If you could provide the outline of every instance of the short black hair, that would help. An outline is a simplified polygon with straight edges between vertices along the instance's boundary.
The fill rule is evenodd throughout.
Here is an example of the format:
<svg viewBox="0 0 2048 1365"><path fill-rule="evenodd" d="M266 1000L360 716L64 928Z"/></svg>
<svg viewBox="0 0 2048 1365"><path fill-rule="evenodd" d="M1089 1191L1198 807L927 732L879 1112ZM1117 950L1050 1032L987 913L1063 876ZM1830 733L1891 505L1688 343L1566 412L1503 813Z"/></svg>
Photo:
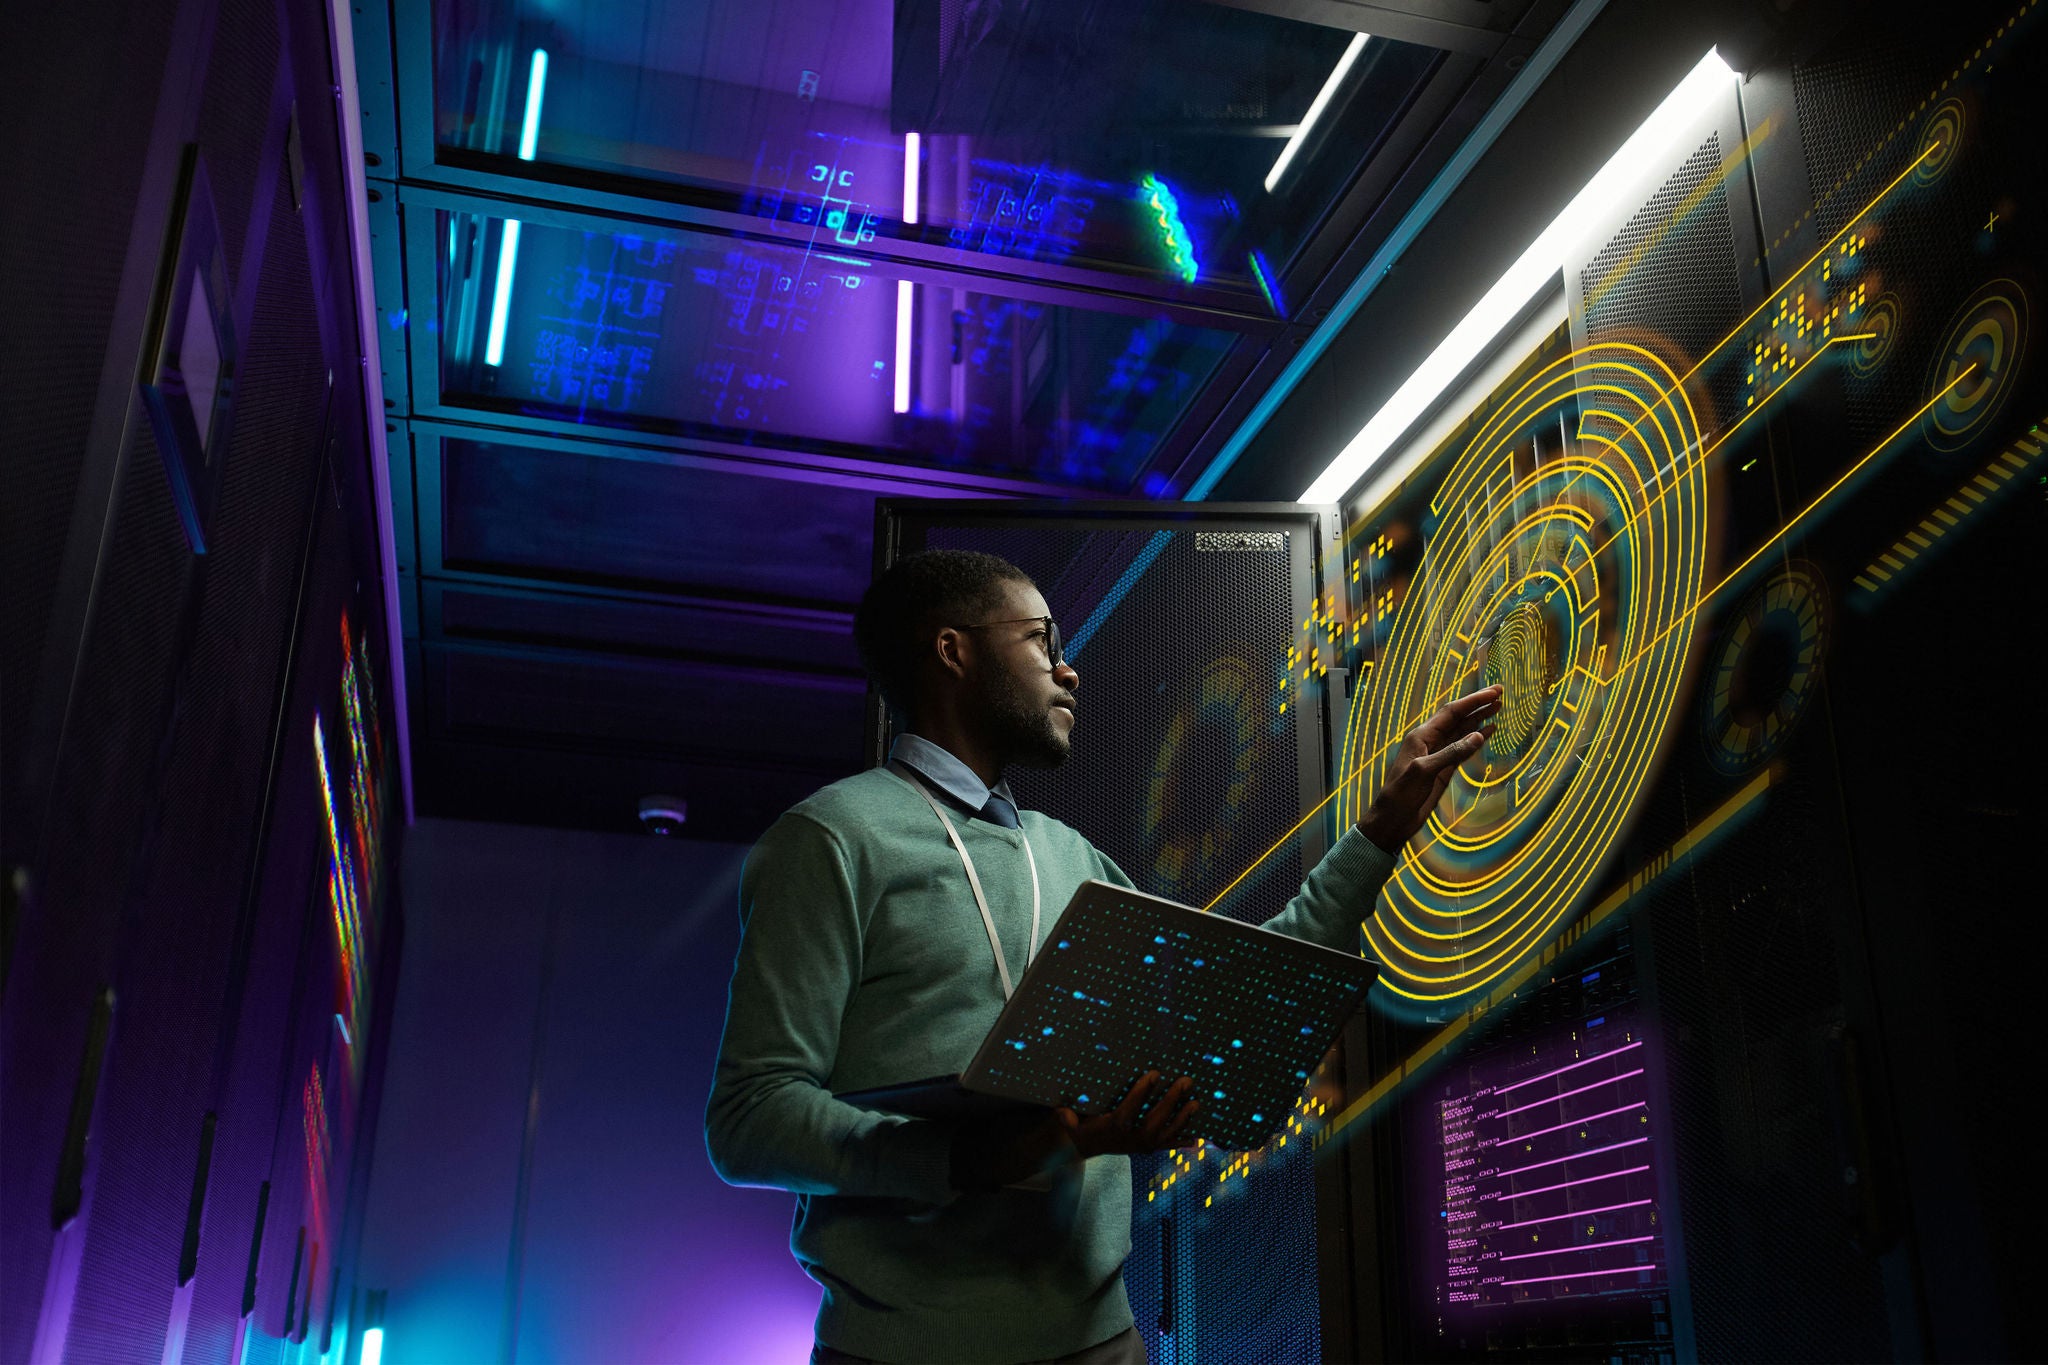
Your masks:
<svg viewBox="0 0 2048 1365"><path fill-rule="evenodd" d="M1007 582L1033 583L1023 570L999 556L975 551L935 549L912 553L891 566L869 586L855 612L854 633L861 662L891 707L905 717L913 711L919 660L933 630L942 625L969 623L1000 605Z"/></svg>

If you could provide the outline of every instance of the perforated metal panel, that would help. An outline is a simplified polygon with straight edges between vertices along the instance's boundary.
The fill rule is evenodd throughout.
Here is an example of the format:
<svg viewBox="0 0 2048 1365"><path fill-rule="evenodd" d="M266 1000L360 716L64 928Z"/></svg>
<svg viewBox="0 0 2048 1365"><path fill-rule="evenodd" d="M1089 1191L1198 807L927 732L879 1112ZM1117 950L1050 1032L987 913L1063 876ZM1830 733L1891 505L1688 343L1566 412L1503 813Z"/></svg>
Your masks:
<svg viewBox="0 0 2048 1365"><path fill-rule="evenodd" d="M228 982L268 771L279 684L299 589L299 572L326 411L326 377L303 229L287 195L272 199L220 502L209 553L194 569L191 613L167 612L167 621L191 630L172 681L166 729L151 766L112 785L143 787L151 800L134 860L128 931L132 967L122 977L123 1036L111 1059L103 1125L96 1137L99 1182L70 1341L75 1359L129 1360L160 1350L204 1114L212 1102ZM254 1167L241 1152L216 1149L215 1168L225 1201L269 1165L268 1150ZM247 1247L202 1242L202 1265L209 1278L238 1282ZM218 1324L199 1323L200 1335L213 1336Z"/></svg>
<svg viewBox="0 0 2048 1365"><path fill-rule="evenodd" d="M1907 193L1888 201L1881 231L1870 235L1865 272L1897 308L1891 352L1882 366L1844 368L1844 417L1849 430L1859 441L1886 433L1925 396L1920 390L1954 308L1986 272L1984 262L1953 249L1956 241L1967 240L2004 195L1994 186L1995 166L1968 103L1956 102L1962 112L1955 158L1940 175L1938 190ZM1954 53L1878 24L1863 26L1851 40L1792 74L1801 148L1813 205L1812 242L1824 242L1849 223L1913 159L1932 118L1947 95ZM1799 255L1813 249L1802 236Z"/></svg>
<svg viewBox="0 0 2048 1365"><path fill-rule="evenodd" d="M1634 216L1579 272L1578 288L1587 341L1627 340L1646 346L1682 372L1711 349L1743 313L1733 250L1728 194L1721 175L1724 153L1718 133L1703 141ZM1710 391L1715 410L1725 416L1738 410L1740 376L1731 372L1715 378Z"/></svg>
<svg viewBox="0 0 2048 1365"><path fill-rule="evenodd" d="M1307 526L1240 546L1198 542L1196 528L1092 530L1050 514L1037 524L929 526L924 546L990 551L1019 565L1036 580L1071 638L1123 581L1116 608L1069 654L1081 676L1079 722L1069 760L1055 771L1013 770L1010 780L1022 803L1074 825L1145 890L1200 907L1293 826L1321 793L1321 731L1315 706L1280 708L1286 651L1313 599ZM1148 1204L1156 1162L1136 1159L1133 1250L1124 1272L1131 1303L1155 1365L1321 1359L1315 1163L1306 1143L1295 1143L1208 1207L1202 1179L1184 1182ZM1307 866L1299 843L1275 854L1216 910L1254 923L1275 914L1298 888ZM1323 850L1319 830L1306 845L1310 860ZM1149 556L1149 566L1131 580L1131 566Z"/></svg>
<svg viewBox="0 0 2048 1365"><path fill-rule="evenodd" d="M1840 886L1828 884L1841 848L1805 770L1822 756L1809 744L1771 791L1768 817L1747 822L1698 862L1690 876L1662 883L1635 914L1639 938L1645 945L1671 1110L1668 1128L1682 1188L1677 1230L1684 1238L1699 1358L1885 1359L1893 1352L1880 1268L1858 1241L1859 1195L1854 1144L1835 1105L1844 1015L1839 964L1846 958L1835 917Z"/></svg>

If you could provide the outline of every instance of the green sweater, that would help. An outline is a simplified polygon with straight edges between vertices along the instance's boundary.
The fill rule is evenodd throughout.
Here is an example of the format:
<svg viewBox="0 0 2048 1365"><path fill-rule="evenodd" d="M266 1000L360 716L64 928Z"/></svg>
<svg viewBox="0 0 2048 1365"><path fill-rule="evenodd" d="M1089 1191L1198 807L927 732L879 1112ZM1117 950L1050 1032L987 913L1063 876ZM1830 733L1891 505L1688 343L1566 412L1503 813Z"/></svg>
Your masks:
<svg viewBox="0 0 2048 1365"><path fill-rule="evenodd" d="M956 1193L949 1185L950 1124L875 1114L834 1099L840 1093L963 1071L1005 1004L992 953L957 854L925 801L906 779L880 767L830 785L783 815L749 855L741 881L742 936L706 1123L708 1152L720 1177L733 1184L787 1189L799 1196L791 1249L824 1291L816 1337L836 1349L885 1361L1011 1362L1059 1357L1109 1338L1133 1324L1121 1272L1130 1248L1132 1180L1128 1158L1108 1155L1069 1165L1049 1189ZM1341 839L1269 928L1334 948L1357 952L1360 929L1394 860L1354 829ZM954 815L980 877L1013 974L1021 974L1030 924L1030 878L1018 830ZM1041 880L1044 933L1085 879L1134 884L1074 829L1034 811L1020 812Z"/></svg>

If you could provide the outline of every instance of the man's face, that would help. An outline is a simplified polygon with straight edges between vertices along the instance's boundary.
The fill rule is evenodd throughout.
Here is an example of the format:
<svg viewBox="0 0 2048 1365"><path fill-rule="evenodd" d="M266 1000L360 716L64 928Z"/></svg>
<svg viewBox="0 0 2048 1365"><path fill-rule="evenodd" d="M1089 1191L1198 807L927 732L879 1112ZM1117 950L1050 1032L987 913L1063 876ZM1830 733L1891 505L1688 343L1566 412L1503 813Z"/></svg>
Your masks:
<svg viewBox="0 0 2048 1365"><path fill-rule="evenodd" d="M976 710L988 727L991 745L1004 761L1035 767L1055 767L1066 759L1076 718L1075 697L1079 676L1069 664L1051 665L1042 619L1050 612L1039 590L1027 583L1008 581L1002 603L983 618L992 625L974 631L977 665L967 680Z"/></svg>

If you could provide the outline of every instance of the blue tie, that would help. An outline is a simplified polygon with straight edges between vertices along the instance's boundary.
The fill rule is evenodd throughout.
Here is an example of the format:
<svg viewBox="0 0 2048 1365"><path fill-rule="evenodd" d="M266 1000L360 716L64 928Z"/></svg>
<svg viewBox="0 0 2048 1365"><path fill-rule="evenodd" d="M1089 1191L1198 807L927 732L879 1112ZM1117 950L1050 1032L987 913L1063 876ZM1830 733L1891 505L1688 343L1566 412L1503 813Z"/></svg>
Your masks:
<svg viewBox="0 0 2048 1365"><path fill-rule="evenodd" d="M1020 828L1017 812L1011 802L999 795L992 793L978 813L980 818L1010 829Z"/></svg>

